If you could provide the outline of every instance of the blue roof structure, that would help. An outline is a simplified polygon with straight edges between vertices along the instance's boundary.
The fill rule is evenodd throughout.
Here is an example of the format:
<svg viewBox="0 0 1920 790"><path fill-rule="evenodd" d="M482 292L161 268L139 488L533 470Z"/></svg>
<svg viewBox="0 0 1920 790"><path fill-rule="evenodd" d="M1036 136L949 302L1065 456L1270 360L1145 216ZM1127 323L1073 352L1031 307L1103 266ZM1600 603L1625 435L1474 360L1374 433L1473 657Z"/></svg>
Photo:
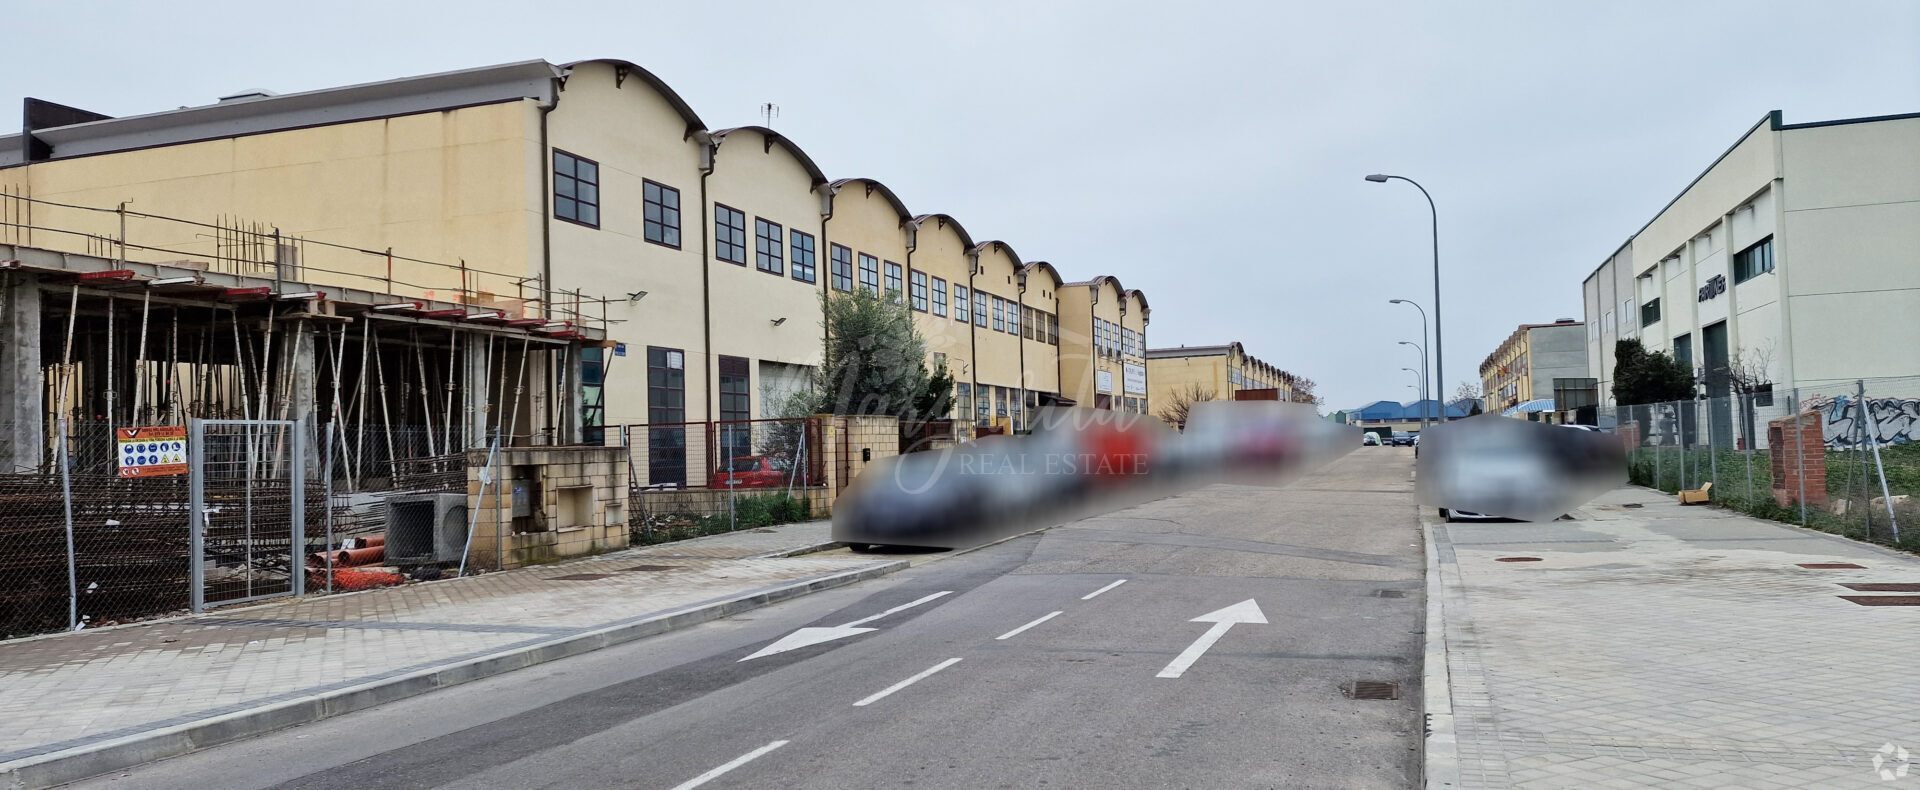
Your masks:
<svg viewBox="0 0 1920 790"><path fill-rule="evenodd" d="M1392 401L1377 401L1348 411L1352 417L1361 421L1410 421L1422 419L1423 414L1429 419L1439 419L1442 413L1442 406L1438 400L1429 399L1402 404ZM1466 401L1446 405L1444 413L1447 419L1459 419L1471 415L1471 404Z"/></svg>
<svg viewBox="0 0 1920 790"><path fill-rule="evenodd" d="M1502 416L1510 417L1519 414L1546 412L1554 411L1555 402L1553 398L1529 400L1508 408L1502 412Z"/></svg>

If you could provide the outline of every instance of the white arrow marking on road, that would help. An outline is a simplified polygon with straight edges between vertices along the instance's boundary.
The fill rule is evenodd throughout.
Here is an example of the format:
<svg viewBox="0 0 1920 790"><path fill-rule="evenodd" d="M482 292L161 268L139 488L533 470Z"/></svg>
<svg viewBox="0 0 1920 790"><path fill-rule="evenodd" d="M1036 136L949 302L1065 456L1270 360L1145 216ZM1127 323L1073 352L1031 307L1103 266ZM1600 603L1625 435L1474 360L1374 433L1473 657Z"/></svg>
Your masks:
<svg viewBox="0 0 1920 790"><path fill-rule="evenodd" d="M1161 678L1178 678L1235 625L1241 623L1267 624L1268 620L1252 598L1192 619L1191 622L1213 622L1213 626L1157 674Z"/></svg>
<svg viewBox="0 0 1920 790"><path fill-rule="evenodd" d="M878 629L859 626L949 595L953 591L941 591L885 611L838 626L801 628L754 653L739 660L741 662L873 631Z"/></svg>

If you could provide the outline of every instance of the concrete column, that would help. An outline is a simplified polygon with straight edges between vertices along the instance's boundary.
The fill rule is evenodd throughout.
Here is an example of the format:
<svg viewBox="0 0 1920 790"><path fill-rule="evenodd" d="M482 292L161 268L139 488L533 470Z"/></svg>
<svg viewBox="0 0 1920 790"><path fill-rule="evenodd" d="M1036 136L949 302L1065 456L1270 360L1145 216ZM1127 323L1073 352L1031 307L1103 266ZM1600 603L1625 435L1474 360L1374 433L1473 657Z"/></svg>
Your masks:
<svg viewBox="0 0 1920 790"><path fill-rule="evenodd" d="M0 286L0 472L39 467L46 444L43 421L45 416L43 371L41 365L41 298L38 276L9 272Z"/></svg>
<svg viewBox="0 0 1920 790"><path fill-rule="evenodd" d="M491 440L490 408L496 381L489 371L488 348L488 335L480 333L470 333L463 339L461 355L463 360L463 381L460 388L460 412L467 427L468 449L486 450ZM501 342L496 338L492 344L495 361L500 358Z"/></svg>

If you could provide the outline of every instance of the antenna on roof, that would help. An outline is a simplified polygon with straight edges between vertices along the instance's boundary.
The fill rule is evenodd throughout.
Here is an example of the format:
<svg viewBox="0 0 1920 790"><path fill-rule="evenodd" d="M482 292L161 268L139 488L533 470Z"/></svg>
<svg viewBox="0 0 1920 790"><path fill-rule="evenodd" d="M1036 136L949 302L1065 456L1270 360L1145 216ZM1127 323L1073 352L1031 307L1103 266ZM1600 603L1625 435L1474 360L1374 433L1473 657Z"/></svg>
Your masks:
<svg viewBox="0 0 1920 790"><path fill-rule="evenodd" d="M770 102L764 103L760 106L760 113L763 119L763 126L770 129L771 128L773 119L779 117L780 109L778 105Z"/></svg>

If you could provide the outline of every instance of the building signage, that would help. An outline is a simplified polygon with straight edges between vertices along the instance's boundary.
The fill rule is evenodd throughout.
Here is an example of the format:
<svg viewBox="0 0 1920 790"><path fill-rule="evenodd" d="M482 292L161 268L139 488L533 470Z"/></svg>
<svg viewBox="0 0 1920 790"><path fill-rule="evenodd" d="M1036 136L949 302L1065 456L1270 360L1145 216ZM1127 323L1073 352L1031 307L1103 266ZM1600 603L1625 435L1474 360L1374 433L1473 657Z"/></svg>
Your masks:
<svg viewBox="0 0 1920 790"><path fill-rule="evenodd" d="M143 478L187 474L187 440L185 426L148 426L115 429L115 434L119 476L123 478Z"/></svg>
<svg viewBox="0 0 1920 790"><path fill-rule="evenodd" d="M1143 365L1125 364L1123 372L1123 386L1126 394L1137 395L1142 395L1147 393L1146 370Z"/></svg>
<svg viewBox="0 0 1920 790"><path fill-rule="evenodd" d="M1698 289L1698 302L1706 302L1725 292L1726 288L1725 275L1715 275L1709 279L1705 285Z"/></svg>
<svg viewBox="0 0 1920 790"><path fill-rule="evenodd" d="M1112 375L1111 371L1105 370L1098 370L1096 373L1096 392L1101 393L1113 393Z"/></svg>

